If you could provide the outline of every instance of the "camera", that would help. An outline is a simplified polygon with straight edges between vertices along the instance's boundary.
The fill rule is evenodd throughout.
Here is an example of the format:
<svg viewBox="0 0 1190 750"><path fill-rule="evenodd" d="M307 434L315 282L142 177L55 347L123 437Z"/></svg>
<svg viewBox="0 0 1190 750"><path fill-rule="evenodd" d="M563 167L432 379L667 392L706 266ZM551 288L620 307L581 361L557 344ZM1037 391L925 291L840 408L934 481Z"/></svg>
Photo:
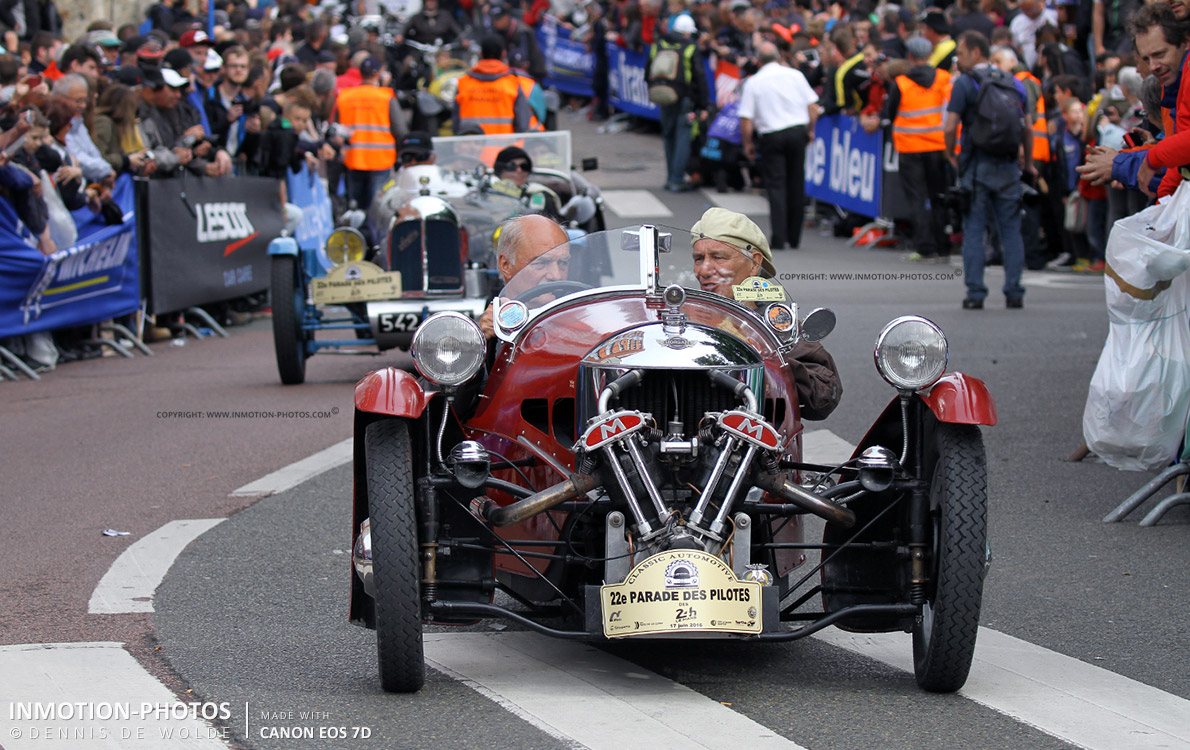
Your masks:
<svg viewBox="0 0 1190 750"><path fill-rule="evenodd" d="M960 185L954 185L949 187L941 197L942 206L959 216L965 215L970 210L972 197L972 191L967 187Z"/></svg>

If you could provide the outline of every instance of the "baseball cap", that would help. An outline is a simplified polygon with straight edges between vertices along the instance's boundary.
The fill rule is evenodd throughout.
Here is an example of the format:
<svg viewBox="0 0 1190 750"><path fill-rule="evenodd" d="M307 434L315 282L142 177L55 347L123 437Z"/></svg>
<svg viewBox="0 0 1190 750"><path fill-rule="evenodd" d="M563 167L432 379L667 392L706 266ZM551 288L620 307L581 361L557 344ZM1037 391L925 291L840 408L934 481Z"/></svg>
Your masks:
<svg viewBox="0 0 1190 750"><path fill-rule="evenodd" d="M173 88L179 88L190 85L189 79L181 75L177 72L169 68L162 68L160 72L165 84Z"/></svg>
<svg viewBox="0 0 1190 750"><path fill-rule="evenodd" d="M213 49L208 49L207 54L202 67L204 71L213 71L220 70L223 66L223 58Z"/></svg>
<svg viewBox="0 0 1190 750"><path fill-rule="evenodd" d="M933 46L925 37L915 36L906 41L905 45L907 53L916 59L925 60L929 58L933 51Z"/></svg>
<svg viewBox="0 0 1190 750"><path fill-rule="evenodd" d="M692 242L706 238L717 240L734 246L746 253L757 251L763 254L762 268L771 276L776 276L772 252L768 241L760 227L743 214L712 206L691 229Z"/></svg>
<svg viewBox="0 0 1190 750"><path fill-rule="evenodd" d="M135 66L130 66L116 68L110 72L109 76L114 82L131 87L141 85L144 80L141 69Z"/></svg>
<svg viewBox="0 0 1190 750"><path fill-rule="evenodd" d="M501 2L494 2L490 4L489 13L489 17L492 19L496 19L505 16L509 14L509 8Z"/></svg>
<svg viewBox="0 0 1190 750"><path fill-rule="evenodd" d="M689 34L693 34L697 32L697 27L693 19L688 14L681 14L675 18L671 28L673 32L684 35Z"/></svg>
<svg viewBox="0 0 1190 750"><path fill-rule="evenodd" d="M362 76L371 76L377 74L383 66L382 60L374 56L370 56L360 63L359 69Z"/></svg>
<svg viewBox="0 0 1190 750"><path fill-rule="evenodd" d="M733 12L750 9L752 6L748 0L732 0L730 8Z"/></svg>
<svg viewBox="0 0 1190 750"><path fill-rule="evenodd" d="M84 38L87 43L102 47L119 47L123 45L115 33L109 30L96 30L85 35Z"/></svg>
<svg viewBox="0 0 1190 750"><path fill-rule="evenodd" d="M330 63L334 63L337 61L334 52L328 49L323 49L318 52L316 60L317 64Z"/></svg>
<svg viewBox="0 0 1190 750"><path fill-rule="evenodd" d="M165 52L164 48L156 38L144 38L144 42L134 49L139 59L154 60L159 60L164 56Z"/></svg>
<svg viewBox="0 0 1190 750"><path fill-rule="evenodd" d="M188 47L200 44L211 44L211 40L205 31L199 29L185 32L180 38L179 43L181 47Z"/></svg>
<svg viewBox="0 0 1190 750"><path fill-rule="evenodd" d="M398 146L398 154L413 153L429 154L433 151L432 137L427 131L411 131L402 138Z"/></svg>
<svg viewBox="0 0 1190 750"><path fill-rule="evenodd" d="M925 11L921 17L921 22L937 33L946 34L950 32L950 26L943 11L936 8L930 8Z"/></svg>

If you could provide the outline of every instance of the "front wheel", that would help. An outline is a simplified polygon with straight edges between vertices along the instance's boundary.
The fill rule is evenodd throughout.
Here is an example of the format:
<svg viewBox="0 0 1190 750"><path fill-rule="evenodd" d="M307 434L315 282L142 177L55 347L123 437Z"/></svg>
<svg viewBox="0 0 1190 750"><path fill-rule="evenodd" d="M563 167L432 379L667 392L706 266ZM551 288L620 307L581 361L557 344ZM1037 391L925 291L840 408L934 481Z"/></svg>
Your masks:
<svg viewBox="0 0 1190 750"><path fill-rule="evenodd" d="M929 565L930 579L925 603L913 629L914 677L921 688L932 692L953 692L962 687L970 670L977 635L987 554L987 483L985 454L979 428L968 425L938 424L934 433L935 463L931 480L930 499L931 545Z"/></svg>
<svg viewBox="0 0 1190 750"><path fill-rule="evenodd" d="M306 358L305 345L306 337L301 329L305 313L305 293L299 277L297 260L291 256L273 256L271 262L271 288L275 353L281 382L286 385L304 383Z"/></svg>
<svg viewBox="0 0 1190 750"><path fill-rule="evenodd" d="M378 666L382 688L387 692L411 693L420 689L425 681L420 590L420 566L411 447L407 422L396 419L387 419L367 425L365 436L366 475L373 555Z"/></svg>

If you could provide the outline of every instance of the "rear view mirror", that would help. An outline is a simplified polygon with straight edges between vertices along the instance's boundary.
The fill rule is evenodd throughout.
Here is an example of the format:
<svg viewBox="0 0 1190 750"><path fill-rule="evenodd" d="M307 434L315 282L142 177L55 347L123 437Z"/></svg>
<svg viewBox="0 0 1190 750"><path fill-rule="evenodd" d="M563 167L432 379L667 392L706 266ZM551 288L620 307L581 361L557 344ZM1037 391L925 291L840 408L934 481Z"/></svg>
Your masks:
<svg viewBox="0 0 1190 750"><path fill-rule="evenodd" d="M828 308L817 308L808 314L801 324L801 338L808 341L815 342L820 341L832 332L836 324L836 315Z"/></svg>

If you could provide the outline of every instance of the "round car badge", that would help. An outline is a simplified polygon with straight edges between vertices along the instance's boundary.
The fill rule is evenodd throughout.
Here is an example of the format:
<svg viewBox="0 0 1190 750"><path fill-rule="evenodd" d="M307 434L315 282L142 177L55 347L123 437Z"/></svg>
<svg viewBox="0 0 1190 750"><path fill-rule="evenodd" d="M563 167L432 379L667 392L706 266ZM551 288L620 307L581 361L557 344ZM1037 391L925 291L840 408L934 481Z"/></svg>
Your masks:
<svg viewBox="0 0 1190 750"><path fill-rule="evenodd" d="M765 315L768 324L775 330L781 333L787 333L793 329L795 321L793 313L791 309L788 305L781 303L775 303L770 305L766 308Z"/></svg>
<svg viewBox="0 0 1190 750"><path fill-rule="evenodd" d="M345 280L352 281L362 279L363 274L359 266L351 265L346 268L344 276Z"/></svg>
<svg viewBox="0 0 1190 750"><path fill-rule="evenodd" d="M527 320L528 314L527 306L522 302L518 300L513 300L501 306L499 317L499 321L502 328L509 331L513 331L518 329L524 325Z"/></svg>
<svg viewBox="0 0 1190 750"><path fill-rule="evenodd" d="M785 298L784 291L780 286L771 281L754 276L744 279L740 284L732 286L734 299L740 302L771 302L780 301Z"/></svg>

